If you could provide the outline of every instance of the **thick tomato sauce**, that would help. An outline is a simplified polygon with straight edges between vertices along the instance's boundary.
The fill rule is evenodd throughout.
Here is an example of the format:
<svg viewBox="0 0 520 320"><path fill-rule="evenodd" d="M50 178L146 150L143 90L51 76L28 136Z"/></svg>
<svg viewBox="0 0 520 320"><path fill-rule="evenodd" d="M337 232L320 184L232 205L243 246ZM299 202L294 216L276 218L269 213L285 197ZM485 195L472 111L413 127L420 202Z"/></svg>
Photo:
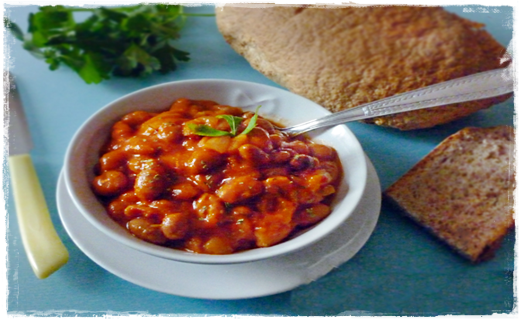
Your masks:
<svg viewBox="0 0 520 320"><path fill-rule="evenodd" d="M275 245L299 230L319 222L331 212L330 203L337 189L342 172L336 151L330 147L313 142L304 136L290 137L276 130L270 122L258 116L256 127L246 134L240 134L253 118L253 112L243 112L240 108L223 105L210 101L179 99L166 112L156 113L137 111L126 115L113 125L109 140L102 150L92 183L93 190L105 205L109 215L136 237L152 243L197 253L226 254L248 249ZM219 130L230 131L230 123L217 115L231 115L243 118L235 135L205 136L195 134L188 124L202 124Z"/></svg>

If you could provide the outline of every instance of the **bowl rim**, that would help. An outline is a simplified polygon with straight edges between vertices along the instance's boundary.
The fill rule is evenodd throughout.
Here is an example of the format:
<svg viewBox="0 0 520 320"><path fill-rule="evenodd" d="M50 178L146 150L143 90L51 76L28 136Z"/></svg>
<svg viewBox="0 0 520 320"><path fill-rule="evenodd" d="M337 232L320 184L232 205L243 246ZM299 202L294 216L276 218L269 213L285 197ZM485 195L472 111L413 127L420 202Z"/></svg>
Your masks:
<svg viewBox="0 0 520 320"><path fill-rule="evenodd" d="M305 233L298 236L299 241L288 240L270 247L253 249L225 255L198 254L170 248L146 242L133 236L108 216L105 211L106 217L99 218L90 213L90 207L100 205L92 202L94 195L86 178L77 177L77 162L83 159L77 155L87 152L78 149L78 145L86 143L93 139L94 134L92 130L100 126L96 121L111 115L110 126L115 122L115 114L120 117L132 110L138 110L135 106L116 109L120 106L143 94L149 94L167 88L186 85L211 86L211 85L236 87L243 86L272 92L276 95L288 95L318 108L325 115L330 112L312 101L289 91L272 86L248 81L221 79L193 79L189 80L173 81L151 86L134 91L108 103L96 111L82 123L73 136L66 150L64 165L64 177L66 188L76 207L87 220L98 229L112 238L134 249L167 259L191 263L208 264L226 264L250 262L290 253L319 241L348 219L357 206L363 195L367 184L367 165L364 152L357 138L347 126L343 125L324 130L342 130L344 134L350 137L349 148L353 148L355 155L359 154L356 160L360 162L355 172L360 178L354 195L348 186L347 194L353 202L348 212L342 215L338 214L329 216L310 228ZM86 195L87 189L90 190L91 195ZM88 170L85 163L85 176ZM334 199L340 202L344 199Z"/></svg>

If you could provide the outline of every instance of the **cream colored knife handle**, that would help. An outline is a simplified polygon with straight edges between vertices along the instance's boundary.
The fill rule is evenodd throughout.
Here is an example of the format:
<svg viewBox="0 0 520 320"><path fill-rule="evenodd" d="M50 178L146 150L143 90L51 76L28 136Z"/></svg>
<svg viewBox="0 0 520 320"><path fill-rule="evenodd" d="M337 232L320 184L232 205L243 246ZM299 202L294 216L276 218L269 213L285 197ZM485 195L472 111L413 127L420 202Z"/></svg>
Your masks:
<svg viewBox="0 0 520 320"><path fill-rule="evenodd" d="M69 257L68 251L58 236L56 231L53 226L43 193L35 170L31 159L28 154L22 154L9 156L9 166L13 192L21 236L31 267L38 278L42 279L47 277L57 270L67 262Z"/></svg>

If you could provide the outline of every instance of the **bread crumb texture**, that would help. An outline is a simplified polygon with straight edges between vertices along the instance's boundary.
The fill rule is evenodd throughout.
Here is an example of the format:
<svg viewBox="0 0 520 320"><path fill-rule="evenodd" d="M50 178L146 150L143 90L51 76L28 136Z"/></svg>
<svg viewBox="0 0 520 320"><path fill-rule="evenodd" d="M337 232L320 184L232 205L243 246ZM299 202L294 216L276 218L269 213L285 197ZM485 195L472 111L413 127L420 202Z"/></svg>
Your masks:
<svg viewBox="0 0 520 320"><path fill-rule="evenodd" d="M462 18L439 7L397 6L355 6L336 8L274 6L259 8L227 5L216 9L217 25L225 40L255 68L269 78L293 92L308 98L334 112L440 82L505 66L500 64L500 59L507 50L484 29L484 25ZM415 111L372 119L370 123L406 130L426 128L455 120L505 100L510 96L495 98Z"/></svg>
<svg viewBox="0 0 520 320"><path fill-rule="evenodd" d="M513 208L513 193L515 184L514 159L514 129L508 125L489 128L465 128L446 139L396 182L385 191L385 197L399 206L405 214L426 228L461 254L475 262L490 258L510 228L514 227Z"/></svg>

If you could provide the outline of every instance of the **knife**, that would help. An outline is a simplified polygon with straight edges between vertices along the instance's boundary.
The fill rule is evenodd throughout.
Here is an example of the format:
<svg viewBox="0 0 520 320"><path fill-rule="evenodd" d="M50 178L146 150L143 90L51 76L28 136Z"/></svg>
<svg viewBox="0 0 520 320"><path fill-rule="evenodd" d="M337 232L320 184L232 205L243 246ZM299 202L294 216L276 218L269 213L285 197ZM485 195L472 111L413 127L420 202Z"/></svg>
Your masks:
<svg viewBox="0 0 520 320"><path fill-rule="evenodd" d="M36 276L41 279L46 278L60 268L68 261L69 253L57 234L52 222L50 215L30 154L32 143L27 122L13 76L8 72L4 72L4 84L7 80L9 91L5 93L9 108L9 156L8 160L13 194L22 241L30 264Z"/></svg>

